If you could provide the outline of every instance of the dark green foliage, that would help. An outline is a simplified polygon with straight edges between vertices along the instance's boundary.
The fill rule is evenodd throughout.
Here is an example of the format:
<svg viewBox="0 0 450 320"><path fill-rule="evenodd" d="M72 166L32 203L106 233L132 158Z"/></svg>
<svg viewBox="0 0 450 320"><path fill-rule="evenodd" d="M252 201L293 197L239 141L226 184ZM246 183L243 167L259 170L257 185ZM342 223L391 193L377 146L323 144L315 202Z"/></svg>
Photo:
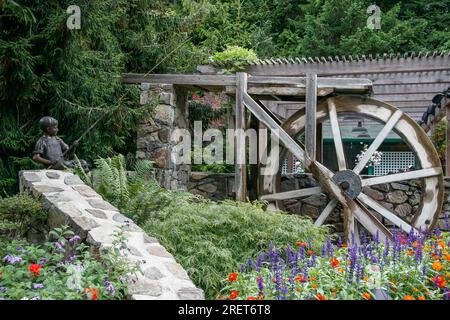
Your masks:
<svg viewBox="0 0 450 320"><path fill-rule="evenodd" d="M11 197L0 199L0 233L5 233L12 237L18 238L22 237L32 228L41 228L47 222L47 212L42 207L39 201L35 200L31 196L23 194L19 194Z"/></svg>

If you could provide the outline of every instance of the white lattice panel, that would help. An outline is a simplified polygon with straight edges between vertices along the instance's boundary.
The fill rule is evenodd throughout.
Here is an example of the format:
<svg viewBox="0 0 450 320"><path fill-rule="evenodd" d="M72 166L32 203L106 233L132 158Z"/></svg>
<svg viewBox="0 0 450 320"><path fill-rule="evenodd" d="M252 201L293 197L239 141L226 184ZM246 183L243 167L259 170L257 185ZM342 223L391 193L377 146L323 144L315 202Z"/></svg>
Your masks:
<svg viewBox="0 0 450 320"><path fill-rule="evenodd" d="M415 157L413 152L383 152L383 153L380 165L374 166L374 175L379 176L386 175L390 173L397 173L401 171L407 171L410 167L415 165Z"/></svg>
<svg viewBox="0 0 450 320"><path fill-rule="evenodd" d="M286 159L288 158L284 159L282 166L281 173L283 174L287 174L288 172L288 159Z"/></svg>

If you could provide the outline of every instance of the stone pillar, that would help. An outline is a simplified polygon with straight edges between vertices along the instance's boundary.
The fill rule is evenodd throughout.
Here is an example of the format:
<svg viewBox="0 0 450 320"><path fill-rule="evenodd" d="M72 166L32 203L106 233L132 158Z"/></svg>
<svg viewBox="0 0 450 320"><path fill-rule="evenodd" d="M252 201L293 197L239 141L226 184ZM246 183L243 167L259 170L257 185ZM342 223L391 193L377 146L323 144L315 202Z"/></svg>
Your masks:
<svg viewBox="0 0 450 320"><path fill-rule="evenodd" d="M172 152L177 142L171 140L171 135L176 128L187 129L189 126L187 117L188 113L187 102L187 91L172 85L162 84L156 85L145 83L141 83L141 91L140 104L146 104L152 99L159 99L151 117L142 121L137 134L137 151L136 158L139 160L146 159L154 161L155 174L161 186L165 188L174 190L179 189L187 190L187 185L190 173L190 165L186 164L175 164L172 157Z"/></svg>

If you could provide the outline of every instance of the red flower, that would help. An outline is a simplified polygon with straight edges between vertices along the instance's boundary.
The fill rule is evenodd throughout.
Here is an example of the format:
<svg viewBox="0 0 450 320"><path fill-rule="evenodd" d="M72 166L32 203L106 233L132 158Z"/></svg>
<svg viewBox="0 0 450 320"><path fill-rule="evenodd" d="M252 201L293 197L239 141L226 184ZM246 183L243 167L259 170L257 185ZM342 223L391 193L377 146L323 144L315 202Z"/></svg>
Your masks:
<svg viewBox="0 0 450 320"><path fill-rule="evenodd" d="M38 276L40 273L40 268L41 270L42 266L37 264L32 264L29 266L29 270L34 276Z"/></svg>
<svg viewBox="0 0 450 320"><path fill-rule="evenodd" d="M321 294L317 294L316 297L317 300L328 300Z"/></svg>
<svg viewBox="0 0 450 320"><path fill-rule="evenodd" d="M308 280L303 276L299 275L295 277L294 280L298 282L305 282Z"/></svg>
<svg viewBox="0 0 450 320"><path fill-rule="evenodd" d="M245 299L247 300L256 300L259 299L253 296L250 296Z"/></svg>
<svg viewBox="0 0 450 320"><path fill-rule="evenodd" d="M237 280L237 273L235 272L233 272L229 274L228 278L229 282L233 282Z"/></svg>
<svg viewBox="0 0 450 320"><path fill-rule="evenodd" d="M230 293L230 299L235 299L238 295L238 291L234 290L233 289Z"/></svg>
<svg viewBox="0 0 450 320"><path fill-rule="evenodd" d="M295 242L296 245L302 247L306 247L307 245L307 243L305 242Z"/></svg>
<svg viewBox="0 0 450 320"><path fill-rule="evenodd" d="M306 252L310 255L312 255L314 252L315 251L309 250Z"/></svg>
<svg viewBox="0 0 450 320"><path fill-rule="evenodd" d="M89 288L87 289L88 290L84 289L85 294L90 294L91 296L91 300L97 300L98 298L99 290L96 288Z"/></svg>
<svg viewBox="0 0 450 320"><path fill-rule="evenodd" d="M445 276L439 275L437 276L436 276L432 279L436 284L439 288L441 288L446 287L447 283L444 277Z"/></svg>
<svg viewBox="0 0 450 320"><path fill-rule="evenodd" d="M333 268L335 268L339 266L339 260L335 258L334 258L330 260L330 263Z"/></svg>

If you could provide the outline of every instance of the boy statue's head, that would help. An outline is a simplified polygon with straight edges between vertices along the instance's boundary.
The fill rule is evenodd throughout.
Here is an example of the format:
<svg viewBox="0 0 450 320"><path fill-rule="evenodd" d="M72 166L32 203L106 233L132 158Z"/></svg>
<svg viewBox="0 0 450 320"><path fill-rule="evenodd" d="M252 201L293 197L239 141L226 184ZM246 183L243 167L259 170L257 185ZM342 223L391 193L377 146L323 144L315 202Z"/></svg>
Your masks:
<svg viewBox="0 0 450 320"><path fill-rule="evenodd" d="M39 124L41 128L41 129L44 133L55 137L58 132L58 121L54 118L49 116L45 116L40 119Z"/></svg>

